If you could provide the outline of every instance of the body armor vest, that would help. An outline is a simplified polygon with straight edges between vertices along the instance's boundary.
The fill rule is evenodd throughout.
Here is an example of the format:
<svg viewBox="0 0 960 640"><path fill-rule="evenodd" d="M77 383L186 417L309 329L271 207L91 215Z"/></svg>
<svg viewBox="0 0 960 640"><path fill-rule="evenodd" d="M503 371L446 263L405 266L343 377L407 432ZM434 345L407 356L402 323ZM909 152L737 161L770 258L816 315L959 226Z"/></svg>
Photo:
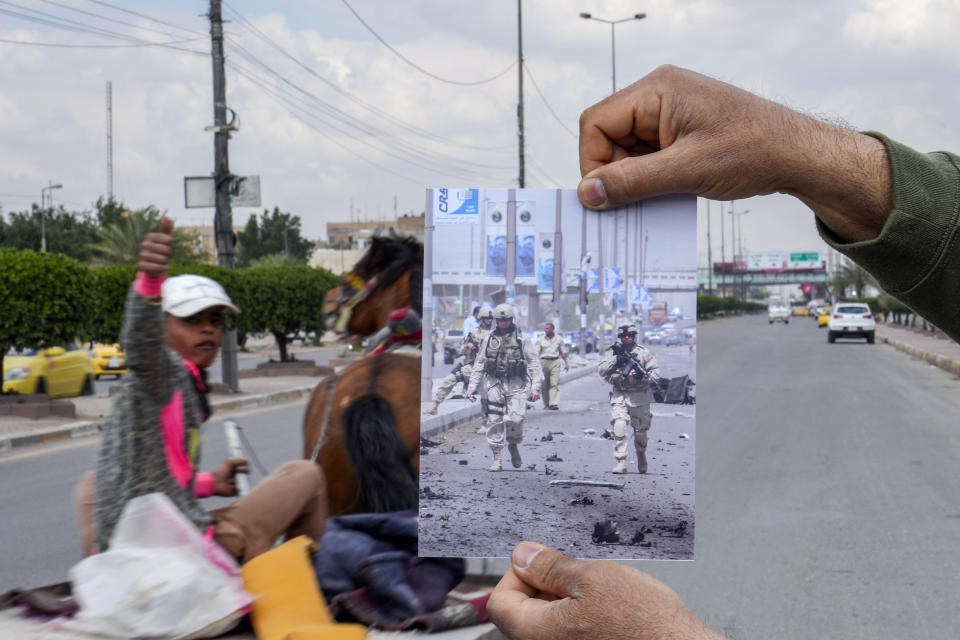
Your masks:
<svg viewBox="0 0 960 640"><path fill-rule="evenodd" d="M522 377L526 375L526 364L523 356L522 345L516 330L512 330L508 333L500 335L496 332L491 333L487 345L484 370L486 374L502 379L513 377Z"/></svg>

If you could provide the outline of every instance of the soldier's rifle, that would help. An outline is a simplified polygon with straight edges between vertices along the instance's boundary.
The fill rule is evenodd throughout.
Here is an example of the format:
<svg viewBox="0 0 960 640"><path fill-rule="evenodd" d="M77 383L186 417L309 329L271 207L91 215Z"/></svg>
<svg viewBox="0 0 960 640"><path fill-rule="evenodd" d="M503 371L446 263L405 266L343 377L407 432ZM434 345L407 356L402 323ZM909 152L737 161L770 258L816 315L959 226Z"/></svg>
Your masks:
<svg viewBox="0 0 960 640"><path fill-rule="evenodd" d="M617 365L623 374L625 378L629 378L631 374L634 374L638 380L641 380L649 374L641 362L633 354L628 351L619 343L614 343L610 348L617 358ZM639 371L639 375L635 374Z"/></svg>

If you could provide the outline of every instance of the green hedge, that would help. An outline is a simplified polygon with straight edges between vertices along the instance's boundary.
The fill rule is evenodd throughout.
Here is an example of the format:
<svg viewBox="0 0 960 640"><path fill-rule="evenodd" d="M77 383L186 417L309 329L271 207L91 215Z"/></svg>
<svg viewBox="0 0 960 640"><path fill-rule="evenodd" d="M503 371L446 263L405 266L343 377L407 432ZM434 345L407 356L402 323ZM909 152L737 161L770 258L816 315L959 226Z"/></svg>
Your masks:
<svg viewBox="0 0 960 640"><path fill-rule="evenodd" d="M0 357L11 347L40 348L77 340L92 340L104 343L118 342L122 324L125 298L138 270L132 265L91 267L61 254L0 248L0 326ZM298 265L289 265L229 270L211 264L174 264L169 271L171 276L188 273L206 276L218 281L242 312L237 318L230 318L240 333L268 331L277 336L281 351L285 356L286 336L323 332L322 304L327 291L337 285L337 278L327 270Z"/></svg>
<svg viewBox="0 0 960 640"><path fill-rule="evenodd" d="M707 318L722 313L751 313L763 311L767 308L762 304L734 299L708 295L697 296L697 318Z"/></svg>

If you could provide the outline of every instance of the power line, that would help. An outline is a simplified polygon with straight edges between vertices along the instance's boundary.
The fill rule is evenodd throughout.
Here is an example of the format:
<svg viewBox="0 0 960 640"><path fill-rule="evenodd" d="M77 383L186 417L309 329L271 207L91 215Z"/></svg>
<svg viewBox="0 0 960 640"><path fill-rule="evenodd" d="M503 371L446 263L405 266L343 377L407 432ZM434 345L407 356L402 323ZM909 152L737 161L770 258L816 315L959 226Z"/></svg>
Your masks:
<svg viewBox="0 0 960 640"><path fill-rule="evenodd" d="M459 167L459 172L450 171L448 166L456 164L448 159L440 157L426 150L417 150L400 140L393 144L409 152L408 156L398 155L391 146L384 147L373 142L367 142L368 146L373 147L385 155L401 161L408 165L412 165L429 171L471 181L478 179L490 178L489 174L477 173L465 167ZM303 97L293 97L281 87L273 88L251 71L233 62L227 63L232 69L272 95L288 107L292 115L305 124L319 131L316 126L309 121L309 117L320 118L319 113L308 114L307 120L303 117L302 110L310 107L291 104L291 101L303 102ZM342 135L354 137L351 133L329 122L323 124ZM356 123L346 122L327 112L327 117L333 117L345 125L360 126ZM432 164L425 164L419 160L421 156L434 160ZM376 142L381 136L365 131ZM388 170L393 174L408 180L415 181L404 175ZM338 144L357 156L353 150L334 140ZM358 156L364 159L370 161L366 156ZM499 167L488 167L495 169Z"/></svg>
<svg viewBox="0 0 960 640"><path fill-rule="evenodd" d="M383 39L353 8L347 0L342 0L343 3L364 27L379 41L387 48L402 60L422 73L432 78L446 83L463 86L472 86L489 83L504 75L517 65L517 61L512 62L507 68L493 76L483 80L475 81L459 81L447 79L432 73L423 68L404 56Z"/></svg>
<svg viewBox="0 0 960 640"><path fill-rule="evenodd" d="M129 14L149 20L155 23L171 27L197 35L207 37L209 34L184 27L158 19L154 17L114 5L103 0L87 0L90 2Z"/></svg>
<svg viewBox="0 0 960 640"><path fill-rule="evenodd" d="M129 48L135 48L155 46L164 47L196 41L201 38L193 38L185 40L176 40L163 43L155 42L148 42L124 44L100 45L90 45L74 44L54 43L28 42L4 39L0 38L0 42L8 44L31 46L85 49L106 49ZM209 55L203 52L197 52L192 50L180 49L181 50L204 55Z"/></svg>
<svg viewBox="0 0 960 640"><path fill-rule="evenodd" d="M562 127L574 138L578 138L578 135L568 128L553 109L542 92L532 74L529 68L529 62L523 66L526 73L548 110Z"/></svg>
<svg viewBox="0 0 960 640"><path fill-rule="evenodd" d="M55 6L106 21L131 27L142 30L165 35L169 37L170 35L167 31L163 31L142 26L129 22L109 17L99 13L87 11L64 4L55 0L40 0L44 3Z"/></svg>
<svg viewBox="0 0 960 640"><path fill-rule="evenodd" d="M344 97L365 108L377 115L411 132L450 144L471 150L490 151L498 151L512 149L513 145L503 145L496 147L484 147L455 142L433 133L410 124L344 90L334 83L319 74L306 64L286 50L254 25L241 14L224 2L225 7L242 26L267 43L307 72ZM234 46L240 46L234 42Z"/></svg>
<svg viewBox="0 0 960 640"><path fill-rule="evenodd" d="M377 139L391 136L386 132L357 120L351 115L324 101L297 84L277 72L241 47L237 47L241 55L261 66L277 79L297 92L316 102L327 115L356 130ZM492 165L460 159L451 160L438 155L429 149L405 141L401 139L394 138L398 147L403 149L415 156L431 156L445 163L456 163L462 165L465 169L468 165L481 169L499 169L501 165Z"/></svg>

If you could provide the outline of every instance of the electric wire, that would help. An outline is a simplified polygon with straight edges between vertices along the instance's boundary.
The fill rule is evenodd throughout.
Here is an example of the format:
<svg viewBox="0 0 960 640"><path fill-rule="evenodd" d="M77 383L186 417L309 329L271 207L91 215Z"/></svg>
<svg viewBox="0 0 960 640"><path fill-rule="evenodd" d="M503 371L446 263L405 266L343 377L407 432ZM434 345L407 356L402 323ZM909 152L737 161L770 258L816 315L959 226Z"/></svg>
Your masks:
<svg viewBox="0 0 960 640"><path fill-rule="evenodd" d="M196 35L208 36L209 34L204 32L191 29L178 25L158 19L154 17L112 4L103 0L87 0L90 2L129 14L149 20L155 23L167 26Z"/></svg>
<svg viewBox="0 0 960 640"><path fill-rule="evenodd" d="M262 67L278 80L298 93L316 102L319 108L342 123L366 135L377 138L385 137L394 139L397 145L412 154L416 155L431 156L448 163L453 162L464 167L471 166L481 169L490 169L495 170L501 168L501 164L493 165L461 159L451 160L438 155L430 149L407 142L371 125L363 123L340 109L324 101L302 87L294 83L265 64L261 59L249 52L243 47L235 45L241 56L246 58Z"/></svg>
<svg viewBox="0 0 960 640"><path fill-rule="evenodd" d="M524 70L531 81L538 94L550 113L565 131L575 138L580 137L565 125L560 117L556 113L547 100L533 76L528 63L524 65Z"/></svg>
<svg viewBox="0 0 960 640"><path fill-rule="evenodd" d="M162 47L168 47L172 45L183 44L198 40L198 38L194 38L183 40L178 40L160 43L161 42L150 42L106 45L53 43L31 42L12 40L0 38L0 43L19 45L63 48L86 49L105 49L128 48L135 48L155 46ZM192 53L202 53L191 50L187 50ZM201 55L208 55L205 51Z"/></svg>
<svg viewBox="0 0 960 640"><path fill-rule="evenodd" d="M234 71L258 86L286 106L290 114L331 142L365 162L392 175L413 183L423 185L424 181L398 172L371 159L368 154L362 154L350 146L342 142L334 136L320 128L309 120L309 113L306 118L298 112L298 106L292 103L290 98L283 95L258 79L248 74L246 70L239 68L236 63L226 62ZM340 133L345 133L334 126L333 129ZM433 170L433 167L422 167Z"/></svg>
<svg viewBox="0 0 960 640"><path fill-rule="evenodd" d="M424 129L408 123L344 90L334 83L316 72L309 66L278 44L228 4L224 3L224 7L233 18L242 26L275 49L282 55L289 59L301 68L341 95L381 117L401 127L419 135L428 137L471 150L488 151L496 151L513 150L513 145L503 145L492 147L478 146L455 142Z"/></svg>
<svg viewBox="0 0 960 640"><path fill-rule="evenodd" d="M170 37L170 33L165 30L154 29L126 21L108 17L102 14L96 13L73 7L55 0L40 0L41 2L79 13L85 15L97 18L101 20L132 27L141 30L164 35Z"/></svg>
<svg viewBox="0 0 960 640"><path fill-rule="evenodd" d="M303 110L307 107L296 102L302 102L302 98L292 96L289 92L277 87L272 87L254 72L239 65L235 62L227 61L229 67L279 100L288 107L288 111L303 123L320 132L316 125L309 121L310 117L320 119L319 114L307 112L307 118L303 118ZM365 145L376 149L385 155L429 171L473 180L480 176L489 178L489 174L482 174L461 167L459 172L452 172L445 166L450 164L449 160L433 156L435 160L432 164L425 164L419 160L419 156L423 154L412 153L408 156L399 155L388 146L385 148L376 142L377 137L372 135L372 140L367 141ZM323 121L326 126L343 135L356 138L355 135L332 123ZM355 155L359 155L350 148L333 139L339 145L343 147ZM413 179L390 170L392 174L413 181ZM371 161L365 156L358 156L366 160ZM384 168L381 164L376 166ZM490 167L496 169L501 167Z"/></svg>
<svg viewBox="0 0 960 640"><path fill-rule="evenodd" d="M484 84L494 81L504 75L516 66L519 62L515 61L502 71L486 79L477 81L458 81L445 78L430 72L415 63L403 55L383 39L354 9L347 0L342 0L343 3L362 25L379 41L388 49L409 65L426 75L437 80L447 83L462 86L472 86Z"/></svg>

